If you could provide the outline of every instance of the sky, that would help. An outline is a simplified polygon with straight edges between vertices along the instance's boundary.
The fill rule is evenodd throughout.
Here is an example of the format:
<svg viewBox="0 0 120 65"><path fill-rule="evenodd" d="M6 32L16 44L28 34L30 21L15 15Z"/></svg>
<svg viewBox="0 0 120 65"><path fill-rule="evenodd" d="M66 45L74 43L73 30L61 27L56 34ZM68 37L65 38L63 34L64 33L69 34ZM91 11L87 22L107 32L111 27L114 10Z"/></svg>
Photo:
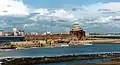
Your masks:
<svg viewBox="0 0 120 65"><path fill-rule="evenodd" d="M62 7L62 6L67 4L70 5L68 4L73 5L83 5L87 4L90 5L88 4L101 3L114 2L120 2L120 0L23 0L25 4L28 4L35 7L40 8L38 7L47 8L53 8Z"/></svg>
<svg viewBox="0 0 120 65"><path fill-rule="evenodd" d="M7 31L12 29L13 28L23 29L23 30L31 32L41 32L43 33L47 31L50 32L67 32L71 30L72 24L76 23L80 24L80 28L81 27L87 32L99 32L104 33L115 32L120 33L120 6L120 0L1 0L0 5L0 29L3 29Z"/></svg>
<svg viewBox="0 0 120 65"><path fill-rule="evenodd" d="M48 7L53 8L61 7L66 4L79 5L86 4L90 4L95 3L100 1L101 2L100 0L34 0L28 1L30 0L24 0L24 3L29 4L36 7L41 7L50 8Z"/></svg>

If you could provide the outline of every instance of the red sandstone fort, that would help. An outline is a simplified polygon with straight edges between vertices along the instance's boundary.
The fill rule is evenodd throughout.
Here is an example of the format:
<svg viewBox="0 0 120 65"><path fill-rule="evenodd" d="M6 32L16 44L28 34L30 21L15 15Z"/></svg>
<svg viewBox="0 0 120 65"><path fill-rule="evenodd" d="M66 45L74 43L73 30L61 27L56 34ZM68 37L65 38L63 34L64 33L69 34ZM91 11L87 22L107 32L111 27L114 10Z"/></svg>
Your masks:
<svg viewBox="0 0 120 65"><path fill-rule="evenodd" d="M43 35L42 34L36 35L25 35L25 39L26 41L35 40L39 40L52 39L53 40L58 39L62 39L75 40L85 40L86 39L85 32L82 28L79 27L79 24L73 24L72 29L69 33L53 34L49 34Z"/></svg>

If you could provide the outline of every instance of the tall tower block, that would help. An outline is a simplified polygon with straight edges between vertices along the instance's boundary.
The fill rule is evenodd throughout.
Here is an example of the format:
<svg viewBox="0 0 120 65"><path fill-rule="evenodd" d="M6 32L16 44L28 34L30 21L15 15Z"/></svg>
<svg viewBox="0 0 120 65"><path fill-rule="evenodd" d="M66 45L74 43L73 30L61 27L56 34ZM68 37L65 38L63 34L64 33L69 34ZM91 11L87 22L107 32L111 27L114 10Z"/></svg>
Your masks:
<svg viewBox="0 0 120 65"><path fill-rule="evenodd" d="M13 33L16 37L17 35L17 28L13 28Z"/></svg>

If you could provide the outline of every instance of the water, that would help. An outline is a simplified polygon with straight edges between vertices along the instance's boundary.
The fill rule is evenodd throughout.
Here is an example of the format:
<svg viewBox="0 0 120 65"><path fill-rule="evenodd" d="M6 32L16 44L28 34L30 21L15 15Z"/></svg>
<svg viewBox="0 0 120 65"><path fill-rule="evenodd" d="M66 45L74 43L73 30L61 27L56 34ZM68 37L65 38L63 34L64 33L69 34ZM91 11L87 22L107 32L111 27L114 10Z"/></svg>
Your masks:
<svg viewBox="0 0 120 65"><path fill-rule="evenodd" d="M8 56L6 57L11 56L53 56L60 55L69 54L73 54L88 53L103 52L119 52L120 50L120 44L92 44L94 45L77 46L65 47L51 48L36 48L30 49L20 50L6 51L0 51L0 57L5 57ZM50 64L44 64L47 65L64 65L65 63L65 65L73 63L88 62L98 62L104 59L96 59L94 60L84 60L80 61L82 60L67 62L56 63ZM103 60L106 61L106 60L107 59ZM43 63L42 65L44 65Z"/></svg>

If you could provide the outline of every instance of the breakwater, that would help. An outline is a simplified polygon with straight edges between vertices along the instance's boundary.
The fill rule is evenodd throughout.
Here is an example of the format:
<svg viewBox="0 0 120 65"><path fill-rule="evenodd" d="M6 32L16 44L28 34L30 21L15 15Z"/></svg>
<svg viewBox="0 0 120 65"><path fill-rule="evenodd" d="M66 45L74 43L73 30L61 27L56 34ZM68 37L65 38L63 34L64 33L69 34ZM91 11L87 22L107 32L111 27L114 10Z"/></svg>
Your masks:
<svg viewBox="0 0 120 65"><path fill-rule="evenodd" d="M120 58L118 57L119 58L114 58L109 61L105 62L93 63L85 63L75 64L71 64L74 65L120 65Z"/></svg>
<svg viewBox="0 0 120 65"><path fill-rule="evenodd" d="M120 35L89 35L86 37L95 38L103 38L116 39L120 39Z"/></svg>
<svg viewBox="0 0 120 65"><path fill-rule="evenodd" d="M2 60L0 60L2 63L0 64L5 65L30 65L44 63L48 63L61 62L68 61L77 60L81 60L94 59L109 58L115 58L120 57L120 52L111 52L113 53L109 52L106 52L102 53L94 53L80 54L72 54L62 55L54 56L38 57L40 56L34 57L35 56L27 57L22 56L24 57L20 56L22 57L6 57L0 59Z"/></svg>

